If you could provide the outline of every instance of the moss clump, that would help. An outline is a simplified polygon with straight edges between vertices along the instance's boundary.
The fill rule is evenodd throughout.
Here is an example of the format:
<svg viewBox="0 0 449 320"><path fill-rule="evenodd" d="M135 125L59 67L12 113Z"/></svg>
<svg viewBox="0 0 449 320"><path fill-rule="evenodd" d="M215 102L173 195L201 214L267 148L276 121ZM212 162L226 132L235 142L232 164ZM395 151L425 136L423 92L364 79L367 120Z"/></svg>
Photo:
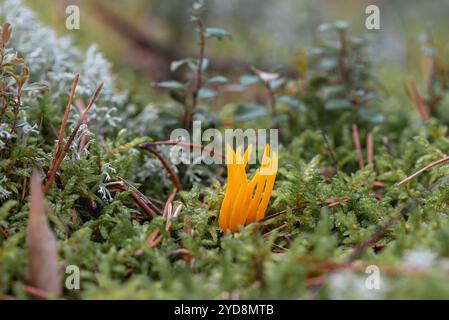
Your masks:
<svg viewBox="0 0 449 320"><path fill-rule="evenodd" d="M52 31L42 26L30 11L17 2L8 0L0 6L1 22L10 21L12 33L9 39L9 24L3 24L0 79L0 297L29 298L33 290L27 284L27 260L26 231L30 200L28 187L33 168L37 169L44 181L53 163L58 133L74 74L81 72L80 84L65 132L66 138L72 133L83 107L99 82L105 81L104 88L86 122L77 133L46 196L51 227L56 236L60 266L76 265L81 269L81 290L64 289L63 297L72 299L99 298L147 299L294 298L449 298L448 272L449 250L449 204L448 166L443 164L401 185L397 183L417 170L449 154L448 123L434 117L422 122L412 110L402 92L383 93L379 88L375 68L365 52L365 43L350 37L346 25L342 23L322 27L325 37L311 56L300 62L298 78L283 78L280 74L270 81L260 70L239 80L243 87L260 86L269 97L273 113L256 111L261 105L226 105L218 118L206 100L198 100L195 110L161 109L141 103L116 91L109 64L93 49L79 56L69 40L58 39ZM234 234L222 234L218 225L218 215L224 195L225 173L220 166L169 165L171 172L161 162L169 150L154 142L166 140L172 128L183 127L186 116L208 120L209 127L219 126L222 119L246 119L241 127L278 127L282 131L278 173L266 219L249 225ZM368 265L378 266L381 278L380 290L369 290L365 285ZM171 82L171 98L181 107L192 93ZM219 30L200 27L200 36L207 38L226 34ZM172 198L174 173L185 190ZM193 16L201 27L201 7L198 3ZM29 39L24 36L30 25L37 32ZM224 77L213 77L215 84L227 81ZM37 41L31 49L24 40ZM196 71L194 58L188 67ZM441 98L440 111L447 107Z"/></svg>

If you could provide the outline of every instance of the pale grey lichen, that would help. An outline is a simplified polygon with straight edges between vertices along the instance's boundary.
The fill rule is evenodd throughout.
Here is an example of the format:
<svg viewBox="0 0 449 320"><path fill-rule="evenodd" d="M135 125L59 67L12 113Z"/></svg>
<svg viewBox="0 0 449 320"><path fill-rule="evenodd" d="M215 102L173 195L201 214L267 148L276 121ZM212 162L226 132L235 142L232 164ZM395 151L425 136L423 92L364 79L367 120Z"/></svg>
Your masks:
<svg viewBox="0 0 449 320"><path fill-rule="evenodd" d="M135 171L133 178L136 182L144 183L147 178L156 179L161 182L164 187L169 187L173 184L168 174L158 158L152 158L148 156L144 156L143 165L137 169ZM178 172L176 166L172 165L174 172ZM166 150L161 152L166 156ZM163 148L163 150L167 148Z"/></svg>
<svg viewBox="0 0 449 320"><path fill-rule="evenodd" d="M114 199L113 198L108 188L109 186L116 185L120 185L123 183L120 181L112 181L111 174L112 174L116 173L116 169L114 169L110 163L105 163L102 167L102 172L100 178L98 189L98 191L100 194L103 200L107 201L111 201Z"/></svg>
<svg viewBox="0 0 449 320"><path fill-rule="evenodd" d="M5 124L0 124L0 149L3 149L7 140L11 138L11 134L7 131L7 127L9 127Z"/></svg>
<svg viewBox="0 0 449 320"><path fill-rule="evenodd" d="M128 117L132 124L133 125L128 125L129 132L134 133L140 135L148 135L146 136L160 135L163 127L156 125L152 124L156 124L159 118L159 111L154 104L150 103L145 106L142 110L135 115L137 111L137 107L134 105L129 105L126 111L127 114L124 116Z"/></svg>
<svg viewBox="0 0 449 320"><path fill-rule="evenodd" d="M4 201L4 200L8 199L11 194L11 192L5 189L2 185L3 183L7 182L7 178L5 177L1 177L0 180L0 200Z"/></svg>
<svg viewBox="0 0 449 320"><path fill-rule="evenodd" d="M366 285L366 281L370 274L360 274L347 270L339 271L332 273L329 279L330 293L331 299L383 299L388 292L389 287L385 277L380 272L380 285L378 289L372 288L368 288Z"/></svg>
<svg viewBox="0 0 449 320"><path fill-rule="evenodd" d="M103 90L89 115L89 119L97 133L111 132L121 119L113 114L120 108L126 108L127 93L117 91L111 65L98 50L96 45L92 45L85 53L81 52L74 46L70 37L66 36L60 37L51 29L39 22L35 13L24 5L21 0L5 0L0 6L0 19L11 23L14 35L11 40L10 46L15 48L31 68L30 82L43 82L48 85L50 93L50 101L55 104L63 106L70 91L70 87L76 73L80 73L80 79L76 94L76 98L82 98L86 103L98 84L102 81L104 82ZM24 97L24 101L36 102L41 93L34 92Z"/></svg>
<svg viewBox="0 0 449 320"><path fill-rule="evenodd" d="M70 147L72 157L72 161L80 161L83 156L89 154L88 147L93 141L93 136L89 130L87 125L86 124L82 124L79 129ZM84 137L86 139L86 143L83 145L82 143Z"/></svg>
<svg viewBox="0 0 449 320"><path fill-rule="evenodd" d="M424 269L432 267L434 265L437 258L437 254L429 250L412 250L414 251L409 251L405 256L403 264L407 267L415 269Z"/></svg>

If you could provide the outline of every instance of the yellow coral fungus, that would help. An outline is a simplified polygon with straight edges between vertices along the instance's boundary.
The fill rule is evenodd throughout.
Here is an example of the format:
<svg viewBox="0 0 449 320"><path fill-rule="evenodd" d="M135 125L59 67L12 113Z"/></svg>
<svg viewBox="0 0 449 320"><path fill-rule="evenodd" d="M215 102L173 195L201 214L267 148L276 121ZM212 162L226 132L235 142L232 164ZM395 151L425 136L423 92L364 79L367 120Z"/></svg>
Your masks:
<svg viewBox="0 0 449 320"><path fill-rule="evenodd" d="M278 154L274 152L272 158L269 157L271 147L267 144L264 151L261 168L256 171L254 177L248 182L245 170L253 146L250 144L242 157L242 146L238 147L236 152L227 144L226 159L228 174L228 178L225 196L220 210L219 219L219 226L225 233L228 229L232 232L236 232L239 225L243 226L263 218L265 214L273 187L277 171L278 163Z"/></svg>

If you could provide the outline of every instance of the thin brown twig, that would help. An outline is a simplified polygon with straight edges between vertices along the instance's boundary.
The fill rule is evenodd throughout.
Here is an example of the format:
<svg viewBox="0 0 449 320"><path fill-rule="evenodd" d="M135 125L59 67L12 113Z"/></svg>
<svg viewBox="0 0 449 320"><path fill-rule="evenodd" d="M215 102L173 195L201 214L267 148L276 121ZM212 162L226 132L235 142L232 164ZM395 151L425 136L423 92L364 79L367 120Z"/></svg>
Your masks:
<svg viewBox="0 0 449 320"><path fill-rule="evenodd" d="M50 297L48 293L45 291L35 287L27 285L25 285L25 291L29 294L35 298L46 300Z"/></svg>
<svg viewBox="0 0 449 320"><path fill-rule="evenodd" d="M449 156L447 156L443 158L432 162L416 172L408 177L404 179L397 184L399 186L411 180L421 173L432 168L436 166L444 163L449 161Z"/></svg>
<svg viewBox="0 0 449 320"><path fill-rule="evenodd" d="M124 179L120 177L118 177L127 188L134 191L138 197L142 199L146 205L147 204L157 215L162 215L162 214L161 210L152 202L156 202L155 200L151 199L143 194L135 187L130 183Z"/></svg>
<svg viewBox="0 0 449 320"><path fill-rule="evenodd" d="M56 173L60 166L66 154L74 140L77 133L80 127L83 123L86 118L89 111L92 106L98 97L105 82L101 82L96 89L93 95L90 100L88 105L85 111L81 115L67 142L61 152L58 153L58 157L53 160L52 166L47 175L47 179L44 188L44 194L47 194L49 189L50 189L54 180Z"/></svg>
<svg viewBox="0 0 449 320"><path fill-rule="evenodd" d="M49 123L50 131L54 138L55 139L59 138L58 137L58 133L57 135L56 129L52 123Z"/></svg>
<svg viewBox="0 0 449 320"><path fill-rule="evenodd" d="M194 232L190 219L188 215L186 215L184 216L183 225L183 230L186 235L190 237L192 237L194 233Z"/></svg>
<svg viewBox="0 0 449 320"><path fill-rule="evenodd" d="M27 188L27 179L28 178L24 177L22 183L22 189L21 196L20 200L23 201L25 199Z"/></svg>
<svg viewBox="0 0 449 320"><path fill-rule="evenodd" d="M373 138L373 134L371 133L369 133L367 137L367 160L368 164L373 164L374 162L374 149Z"/></svg>
<svg viewBox="0 0 449 320"><path fill-rule="evenodd" d="M153 209L148 206L143 199L134 192L133 193L132 191L131 196L138 206L146 213L148 218L150 219L155 218L156 214ZM124 186L117 185L113 185L113 186L107 188L112 192L117 191L126 191L129 189Z"/></svg>
<svg viewBox="0 0 449 320"><path fill-rule="evenodd" d="M59 154L62 150L63 145L64 133L66 128L71 106L75 92L79 79L79 73L77 73L73 81L71 88L69 97L68 102L65 109L63 118L61 124L58 137L58 142L54 158L58 158Z"/></svg>
<svg viewBox="0 0 449 320"><path fill-rule="evenodd" d="M24 288L26 292L34 298L41 299L45 300L50 298L50 294L47 292L43 290L30 285L24 285ZM13 281L11 282L11 286L13 286L17 283L14 281Z"/></svg>
<svg viewBox="0 0 449 320"><path fill-rule="evenodd" d="M164 207L164 212L163 212L166 217L168 212L169 206L173 201L177 193L177 189L174 189L174 190L167 199L167 200Z"/></svg>
<svg viewBox="0 0 449 320"><path fill-rule="evenodd" d="M9 236L9 234L1 225L0 227L0 232L3 236L6 240Z"/></svg>
<svg viewBox="0 0 449 320"><path fill-rule="evenodd" d="M89 140L87 136L85 134L81 139L80 144L79 142L78 154L82 154L81 153L84 148L88 143ZM78 99L75 104L75 105L77 108L80 115L85 111L85 109L83 101L80 99ZM87 126L87 120L86 118L83 122L83 124Z"/></svg>
<svg viewBox="0 0 449 320"><path fill-rule="evenodd" d="M261 222L265 222L283 214L287 213L290 210L294 211L302 209L307 207L309 203L303 203L303 204L290 208L285 209L265 217L262 219L258 221ZM317 201L316 203L320 205L321 204L325 204L329 207L333 207L340 204L345 203L349 200L348 197L341 197L337 198L331 198L324 200Z"/></svg>
<svg viewBox="0 0 449 320"><path fill-rule="evenodd" d="M421 119L424 121L430 120L430 116L428 108L418 90L417 89L416 83L413 79L410 84L404 83L404 89L405 93L409 100L411 104L419 114Z"/></svg>
<svg viewBox="0 0 449 320"><path fill-rule="evenodd" d="M272 89L269 81L266 81L264 85L267 91L269 100L269 104L271 113L272 118L276 117L277 113L276 106L276 101L275 94Z"/></svg>
<svg viewBox="0 0 449 320"><path fill-rule="evenodd" d="M358 259L363 253L366 249L374 244L388 231L391 226L399 220L407 215L409 211L407 208L403 208L395 215L383 225L376 230L368 239L356 247L354 251L344 263L339 265L327 271L333 271L339 269L351 267L354 265L354 261ZM323 288L324 283L329 278L325 275L321 277L319 281L314 281L313 285L315 288L313 293L313 297L317 297Z"/></svg>
<svg viewBox="0 0 449 320"><path fill-rule="evenodd" d="M184 119L184 124L186 128L191 128L192 122L193 113L197 106L198 96L202 86L202 80L203 66L205 55L206 37L203 22L198 18L196 22L200 39L199 45L200 49L198 63L192 91L192 103L190 107L186 103L186 107Z"/></svg>
<svg viewBox="0 0 449 320"><path fill-rule="evenodd" d="M409 87L409 84L406 82L405 81L403 85L405 94L409 100L412 106L419 114L422 120L424 119L422 112L416 104L415 100Z"/></svg>
<svg viewBox="0 0 449 320"><path fill-rule="evenodd" d="M339 197L329 198L324 200L320 200L315 203L320 204L327 204L328 206L332 205L333 206L336 204L340 204L345 203L350 199L346 196L342 196L344 197Z"/></svg>
<svg viewBox="0 0 449 320"><path fill-rule="evenodd" d="M305 204L301 204L301 205L291 208L285 209L270 215L263 218L264 219L259 220L259 222L265 222L283 214L287 213L290 210L294 211L302 209L302 208L306 208L308 206Z"/></svg>
<svg viewBox="0 0 449 320"><path fill-rule="evenodd" d="M156 215L156 214L153 209L148 206L143 200L143 199L134 192L130 194L135 201L147 215L150 219L155 217Z"/></svg>
<svg viewBox="0 0 449 320"><path fill-rule="evenodd" d="M359 167L361 169L365 168L364 167L364 162L362 150L360 142L360 139L358 127L356 124L353 124L352 127L353 138L356 148L358 157Z"/></svg>
<svg viewBox="0 0 449 320"><path fill-rule="evenodd" d="M117 184L111 185L108 189L111 191L123 191L132 190L131 195L133 199L137 204L147 215L149 219L151 219L158 215L162 215L162 212L145 196L136 188L129 183L125 179L119 178L122 183L121 185Z"/></svg>
<svg viewBox="0 0 449 320"><path fill-rule="evenodd" d="M189 250L184 248L180 248L172 251L168 253L168 256L171 257L181 256L183 257L187 256L189 257L193 256L193 253Z"/></svg>
<svg viewBox="0 0 449 320"><path fill-rule="evenodd" d="M179 213L183 205L176 207L172 207L172 202L176 194L176 189L169 197L166 202L166 206L165 206L163 215L166 219L166 224L165 228L166 232L169 232L172 224L172 218L176 217ZM150 248L153 248L163 241L163 235L159 229L154 229L147 239L146 242ZM185 250L184 248L179 250Z"/></svg>
<svg viewBox="0 0 449 320"><path fill-rule="evenodd" d="M160 234L158 229L154 229L147 239L146 242L150 248L153 248L159 244L163 239L163 238L162 234Z"/></svg>
<svg viewBox="0 0 449 320"><path fill-rule="evenodd" d="M154 154L159 160L169 175L174 184L178 190L178 191L182 191L183 187L181 182L179 178L165 157L155 148L147 148L147 150L148 150Z"/></svg>
<svg viewBox="0 0 449 320"><path fill-rule="evenodd" d="M264 234L263 235L264 238L267 238L272 234L278 231L280 231L284 229L288 226L288 223L285 223L281 225L280 226L273 229L269 231Z"/></svg>
<svg viewBox="0 0 449 320"><path fill-rule="evenodd" d="M412 84L412 90L415 98L416 104L421 111L421 112L423 115L423 120L429 120L430 118L430 114L428 106L425 104L424 100L419 92L417 88L416 82L413 79Z"/></svg>
<svg viewBox="0 0 449 320"><path fill-rule="evenodd" d="M73 208L72 223L76 225L77 224L77 220L78 216L76 208Z"/></svg>
<svg viewBox="0 0 449 320"><path fill-rule="evenodd" d="M407 215L409 211L407 208L403 208L396 214L388 220L385 224L380 227L366 240L359 245L350 256L347 261L349 263L353 262L361 256L366 249L376 243L389 229L393 225L399 220Z"/></svg>
<svg viewBox="0 0 449 320"><path fill-rule="evenodd" d="M272 246L279 250L283 252L287 252L288 250L288 249L278 244L274 243L272 243Z"/></svg>

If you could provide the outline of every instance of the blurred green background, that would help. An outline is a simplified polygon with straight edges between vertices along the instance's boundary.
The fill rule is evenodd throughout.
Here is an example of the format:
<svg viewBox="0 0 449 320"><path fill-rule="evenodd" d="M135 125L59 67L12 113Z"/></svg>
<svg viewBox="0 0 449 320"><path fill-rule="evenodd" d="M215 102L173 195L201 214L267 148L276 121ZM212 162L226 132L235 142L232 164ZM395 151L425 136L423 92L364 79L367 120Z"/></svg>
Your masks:
<svg viewBox="0 0 449 320"><path fill-rule="evenodd" d="M300 48L311 48L317 28L322 23L346 20L351 22L351 34L367 34L371 39L372 53L379 63L379 72L386 87L399 87L408 76L420 77L420 44L417 37L431 24L435 44L442 56L447 55L447 13L449 9L449 0L422 1L414 0L377 1L345 0L263 0L207 0L206 26L224 28L232 34L232 40L209 41L206 53L212 64L222 73L245 73L252 64L269 70L280 65L289 65ZM95 42L113 63L120 85L129 91L144 95L153 94L150 84L153 80L170 79L169 62L195 53L197 41L193 27L188 18L192 0L27 0L24 2L39 13L42 21L55 28L60 34L70 35L78 46L84 48ZM374 3L380 7L381 30L365 30L365 7ZM66 30L65 25L65 8L71 4L79 5L81 15L81 30Z"/></svg>

